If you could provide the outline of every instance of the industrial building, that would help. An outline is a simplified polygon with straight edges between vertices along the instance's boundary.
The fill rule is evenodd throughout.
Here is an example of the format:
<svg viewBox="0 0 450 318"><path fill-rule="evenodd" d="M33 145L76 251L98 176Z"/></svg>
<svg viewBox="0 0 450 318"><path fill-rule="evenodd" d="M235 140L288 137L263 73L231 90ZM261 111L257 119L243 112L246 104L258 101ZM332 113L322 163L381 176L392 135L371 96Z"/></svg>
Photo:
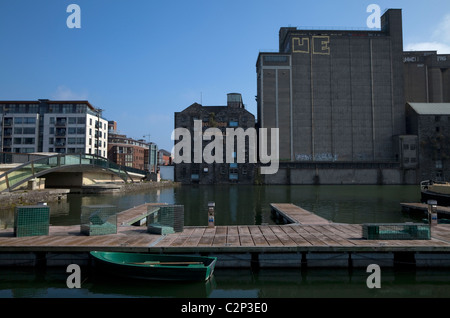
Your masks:
<svg viewBox="0 0 450 318"><path fill-rule="evenodd" d="M405 103L403 89L403 68L402 15L400 9L388 9L381 18L381 30L368 31L342 30L305 30L289 27L281 27L279 34L279 53L260 53L257 60L257 110L258 126L265 128L279 128L280 138L279 148L280 160L295 162L395 162L392 138L405 133Z"/></svg>
<svg viewBox="0 0 450 318"><path fill-rule="evenodd" d="M404 83L405 98L406 102L427 103L450 103L450 54L439 54L435 51L409 51L404 53L403 57L404 67Z"/></svg>
<svg viewBox="0 0 450 318"><path fill-rule="evenodd" d="M406 114L406 126L408 135L417 137L417 142L414 149L418 157L417 163L418 181L427 180L448 181L450 178L450 103L411 103L407 103Z"/></svg>

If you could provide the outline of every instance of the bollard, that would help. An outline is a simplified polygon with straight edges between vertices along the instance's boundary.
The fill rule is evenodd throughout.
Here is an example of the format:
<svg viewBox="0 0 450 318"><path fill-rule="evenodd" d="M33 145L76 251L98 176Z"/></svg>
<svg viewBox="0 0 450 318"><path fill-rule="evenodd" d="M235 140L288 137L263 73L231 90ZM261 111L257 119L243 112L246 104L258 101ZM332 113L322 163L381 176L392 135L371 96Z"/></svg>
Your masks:
<svg viewBox="0 0 450 318"><path fill-rule="evenodd" d="M209 202L208 205L208 226L210 227L214 227L215 225L214 216L215 202Z"/></svg>
<svg viewBox="0 0 450 318"><path fill-rule="evenodd" d="M430 225L433 226L438 224L437 211L437 201L435 200L429 200L427 201L428 207L428 216Z"/></svg>

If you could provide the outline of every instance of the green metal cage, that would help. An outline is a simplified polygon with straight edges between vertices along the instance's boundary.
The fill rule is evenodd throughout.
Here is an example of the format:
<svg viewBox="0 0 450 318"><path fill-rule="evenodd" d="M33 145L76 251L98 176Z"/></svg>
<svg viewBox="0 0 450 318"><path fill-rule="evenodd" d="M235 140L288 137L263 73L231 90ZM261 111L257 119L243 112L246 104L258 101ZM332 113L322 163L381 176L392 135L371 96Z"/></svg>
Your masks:
<svg viewBox="0 0 450 318"><path fill-rule="evenodd" d="M431 239L430 225L418 223L368 223L363 225L363 238L371 240L424 240Z"/></svg>
<svg viewBox="0 0 450 318"><path fill-rule="evenodd" d="M176 232L182 232L184 227L184 205L162 205L160 206L148 206L148 212L150 212L147 217L147 229L149 233L156 234L168 234Z"/></svg>
<svg viewBox="0 0 450 318"><path fill-rule="evenodd" d="M36 205L34 206L18 206L15 208L14 223L14 235L17 237L49 235L50 208L45 205Z"/></svg>
<svg viewBox="0 0 450 318"><path fill-rule="evenodd" d="M117 210L115 206L111 205L90 205L88 206L82 206L80 228L81 233L92 236L96 235L117 234Z"/></svg>

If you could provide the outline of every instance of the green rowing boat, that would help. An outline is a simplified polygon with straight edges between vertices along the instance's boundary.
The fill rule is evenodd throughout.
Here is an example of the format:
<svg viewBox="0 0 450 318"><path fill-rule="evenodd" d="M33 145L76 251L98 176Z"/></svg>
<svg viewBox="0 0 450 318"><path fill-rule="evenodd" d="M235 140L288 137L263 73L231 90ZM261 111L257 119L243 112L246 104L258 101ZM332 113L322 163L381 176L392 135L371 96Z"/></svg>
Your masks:
<svg viewBox="0 0 450 318"><path fill-rule="evenodd" d="M209 279L213 273L217 258L213 257L182 255L149 254L141 253L108 252L98 251L92 251L90 253L94 259L96 269L98 269L103 273L111 274L127 278L153 280L193 281L205 281Z"/></svg>

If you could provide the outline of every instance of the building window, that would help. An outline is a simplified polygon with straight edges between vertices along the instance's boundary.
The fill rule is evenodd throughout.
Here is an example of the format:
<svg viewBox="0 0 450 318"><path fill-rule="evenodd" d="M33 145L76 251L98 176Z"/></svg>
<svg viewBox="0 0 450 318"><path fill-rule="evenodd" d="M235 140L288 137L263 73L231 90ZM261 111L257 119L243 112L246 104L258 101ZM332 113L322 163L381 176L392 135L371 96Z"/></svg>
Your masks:
<svg viewBox="0 0 450 318"><path fill-rule="evenodd" d="M435 117L435 122L439 122L440 121L440 117L441 116L437 115Z"/></svg>
<svg viewBox="0 0 450 318"><path fill-rule="evenodd" d="M34 117L24 117L24 119L23 123L26 124L35 124L36 122L36 118Z"/></svg>
<svg viewBox="0 0 450 318"><path fill-rule="evenodd" d="M35 134L35 128L33 127L24 127L23 130L23 134Z"/></svg>

